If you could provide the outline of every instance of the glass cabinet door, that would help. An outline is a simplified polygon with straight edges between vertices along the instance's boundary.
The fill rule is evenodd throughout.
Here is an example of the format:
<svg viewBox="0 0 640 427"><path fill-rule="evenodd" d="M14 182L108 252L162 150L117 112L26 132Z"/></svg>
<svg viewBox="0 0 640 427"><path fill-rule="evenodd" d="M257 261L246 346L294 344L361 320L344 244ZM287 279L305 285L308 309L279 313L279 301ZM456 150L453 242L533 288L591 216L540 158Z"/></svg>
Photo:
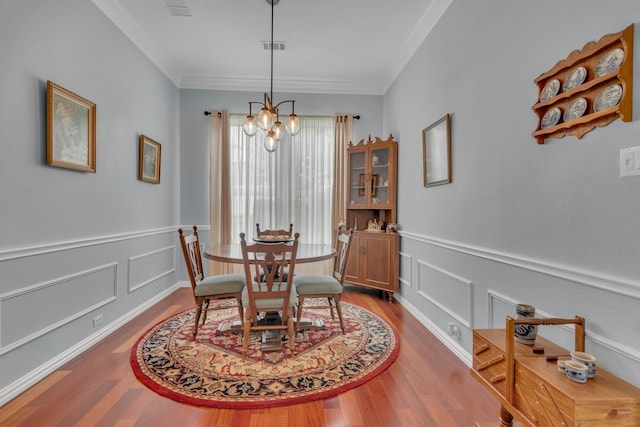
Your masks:
<svg viewBox="0 0 640 427"><path fill-rule="evenodd" d="M366 169L366 151L351 152L349 162L350 167L349 174L349 186L350 190L349 195L349 205L365 205L367 202L367 197L369 192L368 183L368 173Z"/></svg>
<svg viewBox="0 0 640 427"><path fill-rule="evenodd" d="M386 205L390 203L389 187L390 169L390 153L389 148L372 149L370 163L371 177L370 181L371 185L371 198L370 203L373 205Z"/></svg>

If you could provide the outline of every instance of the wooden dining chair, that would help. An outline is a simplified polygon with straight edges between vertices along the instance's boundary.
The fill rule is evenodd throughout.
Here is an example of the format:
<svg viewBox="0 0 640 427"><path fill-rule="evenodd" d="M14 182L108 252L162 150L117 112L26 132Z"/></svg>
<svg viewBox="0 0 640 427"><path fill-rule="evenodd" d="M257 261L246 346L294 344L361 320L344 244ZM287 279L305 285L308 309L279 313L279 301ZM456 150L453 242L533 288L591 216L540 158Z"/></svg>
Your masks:
<svg viewBox="0 0 640 427"><path fill-rule="evenodd" d="M294 271L297 252L299 234L295 233L294 240L290 243L262 243L258 242L248 245L245 239L245 233L240 234L246 285L242 293L242 300L245 315L242 353L243 359L246 358L250 333L255 331L262 332L272 330L286 330L288 334L288 347L292 355L295 348L294 320L296 300L296 293L293 283L293 274L289 274L286 281L278 272L288 268L290 272ZM262 282L254 281L258 277L262 277Z"/></svg>
<svg viewBox="0 0 640 427"><path fill-rule="evenodd" d="M300 325L305 299L318 298L326 299L328 304L315 304L304 306L305 309L330 309L332 319L335 319L334 310L337 312L343 334L345 333L345 329L341 307L341 296L344 286L345 272L349 256L353 233L352 229L347 230L343 227L338 229L336 241L336 255L332 275L312 274L299 275L294 277L294 283L298 296L297 319L296 324Z"/></svg>
<svg viewBox="0 0 640 427"><path fill-rule="evenodd" d="M261 238L259 237L272 236L285 236L289 238L293 236L293 224L290 225L288 230L282 229L268 229L262 230L259 223L256 223L256 237Z"/></svg>
<svg viewBox="0 0 640 427"><path fill-rule="evenodd" d="M194 340L198 331L198 327L201 317L203 325L206 320L208 310L213 310L228 309L229 306L211 305L211 301L231 299L232 298L236 299L241 323L243 322L242 295L242 291L245 287L245 278L243 274L231 274L219 275L204 277L200 245L197 228L194 224L192 234L185 236L182 229L178 229L179 236L184 257L189 276L192 289L195 300L196 310L193 333Z"/></svg>
<svg viewBox="0 0 640 427"><path fill-rule="evenodd" d="M280 241L277 239L287 238L291 238L293 235L293 224L290 225L288 230L282 229L268 229L262 230L259 223L256 223L256 237L259 239L264 239L264 241L268 241L270 237L276 241ZM284 268L284 274L283 279L285 282L288 278L289 270Z"/></svg>

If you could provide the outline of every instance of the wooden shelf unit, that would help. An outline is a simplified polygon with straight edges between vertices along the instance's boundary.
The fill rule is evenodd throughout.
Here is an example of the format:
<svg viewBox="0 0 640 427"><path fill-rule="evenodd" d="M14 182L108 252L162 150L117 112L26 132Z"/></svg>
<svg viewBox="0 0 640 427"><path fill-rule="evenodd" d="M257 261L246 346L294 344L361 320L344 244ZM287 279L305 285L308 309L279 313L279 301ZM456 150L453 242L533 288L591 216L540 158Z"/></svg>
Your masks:
<svg viewBox="0 0 640 427"><path fill-rule="evenodd" d="M514 418L524 426L537 427L640 426L640 389L624 381L599 367L596 376L583 384L573 382L557 369L556 359L570 359L568 351L545 339L538 336L533 347L514 341L514 324L557 325L571 323L575 324L575 350L584 351L584 319L576 315L575 319L544 319L532 318L516 320L507 316L506 329L485 329L473 330L473 364L470 374L489 390L501 404L500 421L493 424L482 423L483 426L512 426Z"/></svg>
<svg viewBox="0 0 640 427"><path fill-rule="evenodd" d="M633 81L633 37L634 27L632 23L629 27L617 33L603 36L599 41L587 43L581 50L576 50L570 53L567 59L559 61L551 70L538 76L535 80L538 90L538 101L546 84L554 79L558 79L560 83L560 91L556 96L544 101L539 101L531 107L538 117L538 123L533 135L538 144L544 144L546 138L561 138L568 135L575 135L580 139L583 135L597 127L602 127L619 118L626 122L632 121ZM541 129L542 119L549 110L555 107L559 107L563 115L571 101L581 97L587 101L587 109L584 115L566 122L562 119L557 125ZM618 69L603 75L596 77L595 70L601 58L609 51L620 47L624 52L624 60ZM607 87L618 83L622 88L622 97L617 105L597 112L594 109L594 103L598 95ZM573 70L581 65L587 69L587 79L579 86L564 92L562 88L565 80Z"/></svg>

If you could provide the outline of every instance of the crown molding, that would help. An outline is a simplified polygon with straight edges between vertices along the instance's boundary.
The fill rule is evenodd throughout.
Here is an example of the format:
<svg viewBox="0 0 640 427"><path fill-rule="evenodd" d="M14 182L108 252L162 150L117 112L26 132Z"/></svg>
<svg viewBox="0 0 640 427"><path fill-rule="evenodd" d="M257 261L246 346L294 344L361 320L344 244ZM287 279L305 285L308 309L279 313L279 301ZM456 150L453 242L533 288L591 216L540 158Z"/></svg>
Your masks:
<svg viewBox="0 0 640 427"><path fill-rule="evenodd" d="M393 83L400 73L410 60L441 18L453 1L454 0L434 0L430 6L425 12L420 21L413 30L410 36L402 47L398 51L397 55L390 62L380 83L385 93Z"/></svg>
<svg viewBox="0 0 640 427"><path fill-rule="evenodd" d="M175 65L153 41L149 38L145 32L140 30L139 26L135 22L120 6L117 0L91 0L142 52L147 57L177 86L179 86L181 75L178 69Z"/></svg>
<svg viewBox="0 0 640 427"><path fill-rule="evenodd" d="M348 81L326 80L325 81L296 79L289 79L285 81L278 81L274 80L273 85L274 91L281 92L304 93L339 94L374 95L383 95L382 87L377 82L357 81L358 82ZM207 89L214 90L263 91L270 87L270 83L268 79L263 78L243 77L228 77L224 76L220 77L208 76L184 76L178 86L182 89Z"/></svg>

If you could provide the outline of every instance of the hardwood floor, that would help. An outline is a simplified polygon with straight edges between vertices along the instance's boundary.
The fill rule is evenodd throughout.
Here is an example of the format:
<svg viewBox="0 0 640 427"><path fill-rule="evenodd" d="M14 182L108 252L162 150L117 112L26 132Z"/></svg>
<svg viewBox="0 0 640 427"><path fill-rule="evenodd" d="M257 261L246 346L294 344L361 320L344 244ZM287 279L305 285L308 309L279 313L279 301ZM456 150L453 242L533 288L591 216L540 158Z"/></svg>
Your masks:
<svg viewBox="0 0 640 427"><path fill-rule="evenodd" d="M342 300L367 308L388 321L398 332L401 348L397 360L384 372L361 386L329 399L296 405L256 410L237 410L202 408L181 404L156 394L138 382L131 369L129 361L130 350L138 337L156 323L173 314L194 306L190 288L181 288L24 393L0 408L0 425L32 427L47 426L212 426L246 427L255 426L367 426L461 426L470 427L477 421L497 421L498 405L491 395L470 376L468 368L398 303L389 303L374 291L348 286Z"/></svg>

